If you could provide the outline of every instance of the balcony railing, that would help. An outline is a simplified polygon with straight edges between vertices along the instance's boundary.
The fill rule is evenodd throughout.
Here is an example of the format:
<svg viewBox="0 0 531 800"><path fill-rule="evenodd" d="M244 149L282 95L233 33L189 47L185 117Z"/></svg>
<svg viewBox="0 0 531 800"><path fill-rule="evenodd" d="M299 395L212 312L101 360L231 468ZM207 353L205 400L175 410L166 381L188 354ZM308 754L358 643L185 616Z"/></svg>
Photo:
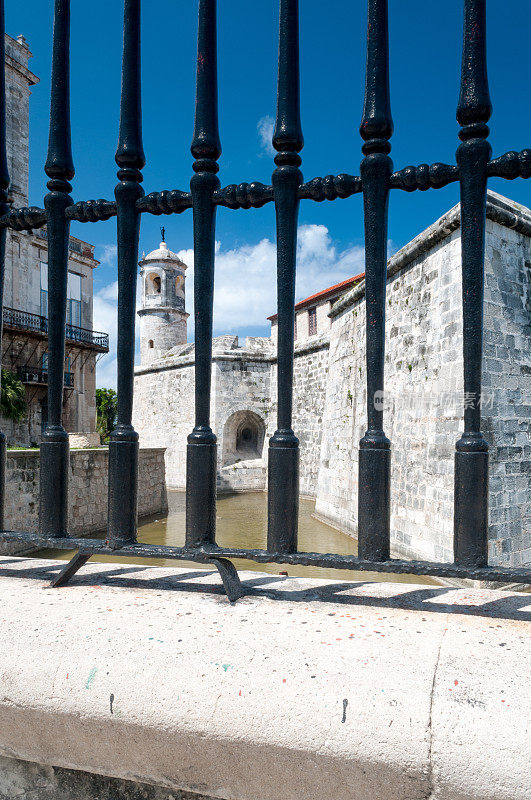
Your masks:
<svg viewBox="0 0 531 800"><path fill-rule="evenodd" d="M43 316L20 310L11 308L4 308L3 315L3 323L6 328L18 329L22 331L36 332L48 335L48 319ZM67 341L71 341L90 346L101 351L108 352L109 348L109 338L108 334L67 324L65 333Z"/></svg>
<svg viewBox="0 0 531 800"><path fill-rule="evenodd" d="M26 365L17 367L17 373L22 383L27 384L41 385L46 386L48 383L48 371L35 367ZM64 388L74 389L74 373L70 372L64 372Z"/></svg>

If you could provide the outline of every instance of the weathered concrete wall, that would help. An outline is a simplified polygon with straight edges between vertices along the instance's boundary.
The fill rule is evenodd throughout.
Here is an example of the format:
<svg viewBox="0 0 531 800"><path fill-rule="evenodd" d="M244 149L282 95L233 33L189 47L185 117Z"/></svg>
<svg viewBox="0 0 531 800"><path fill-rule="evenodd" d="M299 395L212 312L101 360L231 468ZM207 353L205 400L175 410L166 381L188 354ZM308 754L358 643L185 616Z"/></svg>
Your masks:
<svg viewBox="0 0 531 800"><path fill-rule="evenodd" d="M213 425L218 437L218 491L265 491L267 480L267 447L266 428L271 415L271 344L265 339L248 339L244 348L234 348L238 343L237 337L222 337L233 342L226 341L223 348L221 336L215 343L213 368ZM257 448L248 450L237 447L238 429L247 422L253 429L257 429Z"/></svg>
<svg viewBox="0 0 531 800"><path fill-rule="evenodd" d="M71 449L86 448L97 448L101 446L101 442L99 433L91 433L75 432L69 434L69 445Z"/></svg>
<svg viewBox="0 0 531 800"><path fill-rule="evenodd" d="M102 530L107 526L108 482L108 449L103 448L70 451L69 496L69 531L73 536ZM33 450L8 451L6 470L6 487L5 522L7 530L34 531L38 525L40 462L39 451ZM140 517L167 511L167 499L163 448L140 449L139 468L138 512Z"/></svg>
<svg viewBox="0 0 531 800"><path fill-rule="evenodd" d="M248 595L232 606L224 597L217 574L196 570L143 568L131 577L131 567L88 563L68 588L50 589L48 583L65 562L8 559L0 560L0 604L2 608L2 647L0 651L0 756L163 787L176 799L182 790L233 800L526 800L531 792L527 722L530 710L529 674L531 669L528 596L495 591L284 578L260 573L241 573ZM49 800L48 787L57 779L50 768L27 800ZM12 786L21 766L3 760L0 787ZM87 782L82 800L102 800L97 781L95 792ZM131 798L116 784L115 798ZM53 800L73 800L65 792Z"/></svg>
<svg viewBox="0 0 531 800"><path fill-rule="evenodd" d="M32 55L23 36L15 39L5 34L6 100L6 132L8 165L11 184L10 192L17 207L28 206L28 165L29 143L29 99L31 92L30 87L38 83L39 79L30 70L28 64Z"/></svg>
<svg viewBox="0 0 531 800"><path fill-rule="evenodd" d="M383 426L392 443L391 531L394 550L407 556L435 560L452 560L454 447L462 429L463 382L462 317L459 211L457 206L390 260L386 313L386 407ZM496 221L505 207L503 199L489 193L486 247L485 354L483 369L483 429L490 445L490 557L493 563L517 565L531 562L531 494L529 490L531 397L529 318L529 295L531 284L531 215L520 210L521 231L512 230ZM366 429L365 302L362 286L338 303L331 334L330 360L316 514L346 530L356 533L357 507L358 444Z"/></svg>

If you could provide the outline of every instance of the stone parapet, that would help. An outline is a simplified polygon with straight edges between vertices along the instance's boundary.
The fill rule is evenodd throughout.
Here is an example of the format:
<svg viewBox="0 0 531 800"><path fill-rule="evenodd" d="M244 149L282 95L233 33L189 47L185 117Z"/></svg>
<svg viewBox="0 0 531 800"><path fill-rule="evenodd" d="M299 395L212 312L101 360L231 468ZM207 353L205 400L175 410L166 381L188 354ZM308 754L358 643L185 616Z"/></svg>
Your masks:
<svg viewBox="0 0 531 800"><path fill-rule="evenodd" d="M197 570L143 568L132 577L130 567L88 563L67 589L47 589L47 583L60 567L60 562L2 558L0 568L3 644L0 650L0 753L2 760L0 793L33 761L40 780L31 798L45 798L46 783L57 779L54 768L76 770L85 787L84 800L104 796L88 790L87 774L151 785L166 788L168 793L109 794L104 797L170 797L181 791L230 800L525 800L531 795L527 725L530 702L531 649L529 640L530 596L496 591L296 579L253 573L240 573L249 595L231 606L222 592L217 574Z"/></svg>
<svg viewBox="0 0 531 800"><path fill-rule="evenodd" d="M82 535L103 530L107 526L108 448L87 448L70 451L69 496L69 531L71 535ZM35 531L38 525L40 466L40 454L37 449L22 450L8 450L6 469L6 489L5 510L6 530ZM139 456L139 479L138 512L140 517L167 511L167 498L165 478L164 448L141 448Z"/></svg>

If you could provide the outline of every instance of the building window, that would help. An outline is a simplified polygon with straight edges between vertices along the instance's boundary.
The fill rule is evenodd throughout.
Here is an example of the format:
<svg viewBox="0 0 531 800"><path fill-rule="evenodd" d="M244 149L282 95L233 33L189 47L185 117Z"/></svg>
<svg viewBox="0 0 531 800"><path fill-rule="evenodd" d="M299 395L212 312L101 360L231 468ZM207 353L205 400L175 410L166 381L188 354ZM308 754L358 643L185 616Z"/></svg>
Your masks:
<svg viewBox="0 0 531 800"><path fill-rule="evenodd" d="M48 373L48 352L44 352L41 357L41 367L43 372ZM71 356L65 356L65 363L64 361L65 367L64 367L66 373L71 371Z"/></svg>
<svg viewBox="0 0 531 800"><path fill-rule="evenodd" d="M72 326L81 327L81 275L72 272L68 272L67 293L66 318L66 323ZM40 261L41 284L40 301L41 316L48 318L48 263Z"/></svg>
<svg viewBox="0 0 531 800"><path fill-rule="evenodd" d="M48 266L46 262L40 261L40 286L41 290L40 295L40 309L41 316L48 318Z"/></svg>
<svg viewBox="0 0 531 800"><path fill-rule="evenodd" d="M81 325L81 275L70 272L68 272L67 297L67 308L66 323L71 326L80 327Z"/></svg>
<svg viewBox="0 0 531 800"><path fill-rule="evenodd" d="M313 307L308 310L308 333L310 336L317 334L317 318L316 307Z"/></svg>
<svg viewBox="0 0 531 800"><path fill-rule="evenodd" d="M154 344L153 340L149 340L148 343L148 348L153 350Z"/></svg>

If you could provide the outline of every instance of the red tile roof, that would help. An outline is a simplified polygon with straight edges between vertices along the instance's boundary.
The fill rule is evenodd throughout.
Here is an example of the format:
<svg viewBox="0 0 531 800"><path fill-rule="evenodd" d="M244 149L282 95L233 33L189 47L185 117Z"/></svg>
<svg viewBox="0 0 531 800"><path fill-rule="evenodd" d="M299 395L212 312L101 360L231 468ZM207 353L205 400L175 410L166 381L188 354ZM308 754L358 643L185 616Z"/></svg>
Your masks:
<svg viewBox="0 0 531 800"><path fill-rule="evenodd" d="M361 273L356 276L350 278L306 298L295 305L295 312L309 305L312 305L315 301L324 300L336 294L341 294L355 285L365 277L365 273ZM278 314L273 314L266 319L270 320L276 320Z"/></svg>

